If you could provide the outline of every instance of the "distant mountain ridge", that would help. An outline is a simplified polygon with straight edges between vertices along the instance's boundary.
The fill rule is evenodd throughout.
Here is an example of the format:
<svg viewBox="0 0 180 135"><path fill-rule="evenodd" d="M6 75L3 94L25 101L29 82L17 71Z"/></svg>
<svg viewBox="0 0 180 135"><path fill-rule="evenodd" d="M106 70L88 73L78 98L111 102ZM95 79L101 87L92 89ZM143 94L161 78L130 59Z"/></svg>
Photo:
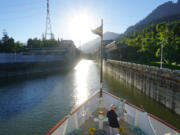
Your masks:
<svg viewBox="0 0 180 135"><path fill-rule="evenodd" d="M146 17L133 26L131 26L125 31L125 35L126 34L133 32L135 30L140 30L144 28L145 27L140 28L138 28L142 26L140 25L144 25L145 26L151 23L156 22L154 23L159 22L157 23L164 21L170 21L178 19L180 19L180 0L178 0L178 2L177 3L173 3L172 1L167 2L159 6L154 10ZM171 17L171 20L168 20L168 17ZM174 15L174 19L173 17Z"/></svg>
<svg viewBox="0 0 180 135"><path fill-rule="evenodd" d="M82 46L81 47L80 49L85 52L88 53L93 51L97 49L100 43L100 38L96 38L96 39L90 41L86 43ZM106 40L112 40L116 39L119 35L118 33L111 32L107 32L103 34L103 39Z"/></svg>
<svg viewBox="0 0 180 135"><path fill-rule="evenodd" d="M106 32L104 35L104 40L119 40L121 39L128 34L131 33L136 30L142 30L150 24L153 23L155 24L166 21L172 21L180 19L180 0L178 0L177 3L173 3L172 1L167 2L159 6L154 10L146 17L134 25L129 27L124 33L120 34L115 33L111 32ZM97 49L99 45L100 39L97 38L97 39L92 40L84 44L81 48L82 51L87 52L85 53L91 52Z"/></svg>

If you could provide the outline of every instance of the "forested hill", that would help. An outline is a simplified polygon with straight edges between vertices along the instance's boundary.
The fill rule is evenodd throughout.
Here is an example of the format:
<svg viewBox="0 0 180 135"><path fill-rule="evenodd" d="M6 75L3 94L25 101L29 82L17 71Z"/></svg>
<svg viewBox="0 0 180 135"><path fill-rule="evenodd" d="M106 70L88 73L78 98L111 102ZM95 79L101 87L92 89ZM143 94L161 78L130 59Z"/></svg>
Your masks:
<svg viewBox="0 0 180 135"><path fill-rule="evenodd" d="M163 48L163 59L164 63L168 64L176 64L176 65L180 64L180 20L176 21L159 23L160 24L152 24L141 31L135 31L122 39L118 41L118 46L126 45L127 47L128 48L123 48L120 50L123 55L123 59L129 61L144 63L151 63L160 61L161 44Z"/></svg>
<svg viewBox="0 0 180 135"><path fill-rule="evenodd" d="M172 1L167 2L159 6L154 10L146 17L133 26L129 27L125 32L125 34L127 34L133 32L135 30L141 30L145 28L147 26L152 23L157 24L160 22L166 22L175 20L180 19L180 0L178 0L178 2L177 3L173 3Z"/></svg>

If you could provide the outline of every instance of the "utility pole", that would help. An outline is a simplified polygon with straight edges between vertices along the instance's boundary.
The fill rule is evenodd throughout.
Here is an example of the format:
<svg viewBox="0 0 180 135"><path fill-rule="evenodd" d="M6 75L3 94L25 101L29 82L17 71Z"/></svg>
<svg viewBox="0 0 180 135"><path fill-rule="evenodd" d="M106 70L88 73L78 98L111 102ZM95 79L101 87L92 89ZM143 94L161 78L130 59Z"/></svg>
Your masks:
<svg viewBox="0 0 180 135"><path fill-rule="evenodd" d="M45 35L45 39L49 38L48 37L49 35L51 39L54 39L54 34L52 32L51 24L50 15L49 2L49 0L47 0L47 11L46 22Z"/></svg>
<svg viewBox="0 0 180 135"><path fill-rule="evenodd" d="M160 65L160 69L162 69L163 59L163 42L160 42L161 46L161 60Z"/></svg>

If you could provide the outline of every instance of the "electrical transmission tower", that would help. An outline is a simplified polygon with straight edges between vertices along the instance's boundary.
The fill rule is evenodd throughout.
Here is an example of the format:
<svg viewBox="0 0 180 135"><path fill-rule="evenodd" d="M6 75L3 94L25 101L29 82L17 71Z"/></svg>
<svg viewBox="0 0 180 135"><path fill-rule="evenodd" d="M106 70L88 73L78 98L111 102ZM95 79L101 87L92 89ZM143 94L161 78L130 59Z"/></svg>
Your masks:
<svg viewBox="0 0 180 135"><path fill-rule="evenodd" d="M47 10L46 23L45 34L45 38L46 40L49 36L51 39L54 39L54 34L52 32L51 24L50 15L49 4L49 0L47 0Z"/></svg>

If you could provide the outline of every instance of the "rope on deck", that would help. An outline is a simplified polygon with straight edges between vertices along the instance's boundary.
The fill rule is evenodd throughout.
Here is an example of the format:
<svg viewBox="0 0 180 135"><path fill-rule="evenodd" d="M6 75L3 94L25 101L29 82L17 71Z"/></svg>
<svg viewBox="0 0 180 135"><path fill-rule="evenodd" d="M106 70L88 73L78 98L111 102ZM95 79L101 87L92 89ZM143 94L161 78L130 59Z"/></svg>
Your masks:
<svg viewBox="0 0 180 135"><path fill-rule="evenodd" d="M120 128L127 128L132 129L130 130L138 135L148 135L142 130L140 130L142 129L136 126L130 125L132 126L124 126L126 127L121 126Z"/></svg>

